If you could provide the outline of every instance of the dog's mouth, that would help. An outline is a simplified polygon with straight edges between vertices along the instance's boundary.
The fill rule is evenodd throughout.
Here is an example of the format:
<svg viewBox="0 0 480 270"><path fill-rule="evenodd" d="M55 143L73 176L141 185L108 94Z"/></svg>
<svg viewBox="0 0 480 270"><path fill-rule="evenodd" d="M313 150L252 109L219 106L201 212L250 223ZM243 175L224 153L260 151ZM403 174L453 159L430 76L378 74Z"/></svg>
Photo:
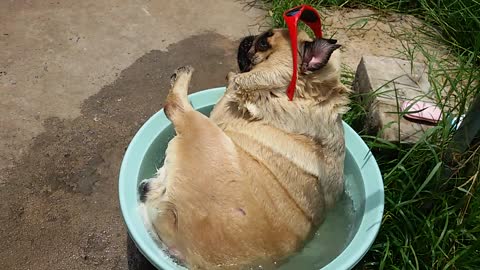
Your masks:
<svg viewBox="0 0 480 270"><path fill-rule="evenodd" d="M248 55L248 52L252 46L255 39L255 36L246 36L240 43L237 54L237 61L239 68L242 73L250 71L253 67L252 61L251 60Z"/></svg>

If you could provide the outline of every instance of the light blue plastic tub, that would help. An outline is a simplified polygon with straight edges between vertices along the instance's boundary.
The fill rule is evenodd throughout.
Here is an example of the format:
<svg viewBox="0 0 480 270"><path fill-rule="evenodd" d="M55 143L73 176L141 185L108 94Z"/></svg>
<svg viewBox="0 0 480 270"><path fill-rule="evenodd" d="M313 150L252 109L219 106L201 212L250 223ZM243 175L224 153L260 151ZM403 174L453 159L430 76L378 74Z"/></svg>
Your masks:
<svg viewBox="0 0 480 270"><path fill-rule="evenodd" d="M161 109L143 125L132 140L125 154L121 167L119 179L119 196L121 211L129 233L139 249L148 260L157 268L166 270L183 269L176 264L163 252L149 235L145 228L137 209L139 198L137 191L138 183L142 180L151 177L163 162L165 149L169 140L175 135L170 122ZM367 252L375 239L381 224L384 207L384 192L382 178L377 163L364 142L353 129L344 123L346 146L347 150L345 164L346 170L354 176L347 179L346 190L352 199L355 210L354 225L350 241L339 255L321 270L344 270L353 268ZM224 86L195 93L189 96L190 101L195 109L207 115L226 90Z"/></svg>

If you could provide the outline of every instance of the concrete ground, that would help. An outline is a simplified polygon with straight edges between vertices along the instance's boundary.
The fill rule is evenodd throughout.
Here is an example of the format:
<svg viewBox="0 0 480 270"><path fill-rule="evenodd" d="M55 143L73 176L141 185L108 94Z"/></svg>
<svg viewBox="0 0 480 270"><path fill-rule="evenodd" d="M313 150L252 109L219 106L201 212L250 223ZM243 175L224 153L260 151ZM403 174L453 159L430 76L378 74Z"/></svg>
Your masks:
<svg viewBox="0 0 480 270"><path fill-rule="evenodd" d="M117 200L117 177L122 156L129 141L145 120L162 107L171 74L176 67L190 63L196 68L192 84L192 91L224 85L227 72L236 69L235 55L239 38L258 29L254 24L264 13L257 10L244 10L242 4L233 0L181 1L120 0L10 1L0 1L0 199L0 237L2 244L0 251L0 269L126 269L126 235Z"/></svg>
<svg viewBox="0 0 480 270"><path fill-rule="evenodd" d="M117 178L122 155L130 140L138 129L152 114L161 109L169 83L169 76L176 67L187 64L193 65L196 69L191 87L192 91L224 85L227 72L236 69L235 57L238 40L244 35L257 32L257 24L265 12L254 9L244 9L243 3L233 0L179 0L175 1L157 0L49 0L0 0L0 237L2 244L0 251L0 269L74 269L127 269L125 229L120 215L117 197ZM394 16L382 21L372 20L359 24L359 19L372 17L372 12L367 10L334 10L327 13L324 24L343 46L345 63L354 70L363 54L392 56L403 46L391 30L408 21L405 17Z"/></svg>

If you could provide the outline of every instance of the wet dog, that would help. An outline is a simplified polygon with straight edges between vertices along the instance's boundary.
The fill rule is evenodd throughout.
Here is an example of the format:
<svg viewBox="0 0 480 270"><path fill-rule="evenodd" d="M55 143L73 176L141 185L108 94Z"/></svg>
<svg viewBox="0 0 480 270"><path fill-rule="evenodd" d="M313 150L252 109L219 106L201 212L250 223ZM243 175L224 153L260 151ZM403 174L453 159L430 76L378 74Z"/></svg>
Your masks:
<svg viewBox="0 0 480 270"><path fill-rule="evenodd" d="M292 75L292 53L287 29L273 29L259 35L244 38L240 44L237 58L241 73L228 73L228 89L208 117L194 110L186 97L193 67L180 67L172 77L172 84L164 109L177 134L169 143L164 164L155 177L144 182L139 186L146 223L170 253L191 269L240 269L257 265L273 265L301 248L324 219L326 211L333 206L343 191L343 175L345 148L341 117L348 109L348 90L340 81L340 46L332 39L311 39L304 31L298 34L298 45L301 62L298 67L300 72L293 101L289 101L286 90Z"/></svg>

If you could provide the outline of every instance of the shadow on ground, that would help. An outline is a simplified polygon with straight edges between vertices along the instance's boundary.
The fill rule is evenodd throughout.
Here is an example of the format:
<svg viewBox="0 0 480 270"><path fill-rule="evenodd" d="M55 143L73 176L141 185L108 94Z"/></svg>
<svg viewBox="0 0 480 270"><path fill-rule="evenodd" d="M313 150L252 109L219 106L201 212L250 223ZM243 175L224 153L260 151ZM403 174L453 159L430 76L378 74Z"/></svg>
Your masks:
<svg viewBox="0 0 480 270"><path fill-rule="evenodd" d="M192 82L191 92L224 85L227 72L236 69L235 59L237 42L212 33L208 33L189 38L169 47L168 52L152 51L144 55L121 73L116 81L85 101L82 106L81 116L72 120L50 118L44 122L46 132L34 138L29 150L14 167L0 172L6 179L5 183L0 183L0 225L0 238L3 242L0 254L0 269L127 269L125 230L119 211L117 191L118 172L124 151L133 135L148 118L162 107L168 89L170 74L179 66L189 64L196 68Z"/></svg>

